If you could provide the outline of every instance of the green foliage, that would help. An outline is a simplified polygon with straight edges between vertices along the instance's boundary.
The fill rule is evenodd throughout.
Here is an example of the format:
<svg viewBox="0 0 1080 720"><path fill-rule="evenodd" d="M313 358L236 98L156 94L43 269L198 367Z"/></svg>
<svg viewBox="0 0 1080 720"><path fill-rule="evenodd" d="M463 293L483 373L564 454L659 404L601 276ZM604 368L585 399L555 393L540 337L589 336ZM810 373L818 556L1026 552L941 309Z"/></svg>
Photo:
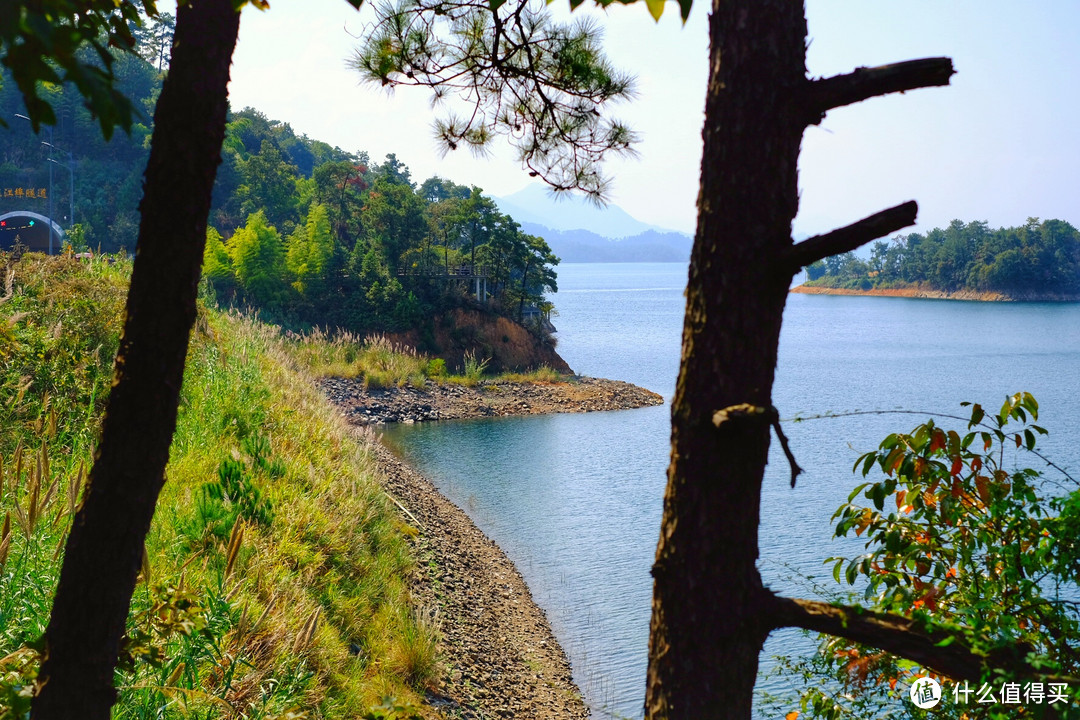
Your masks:
<svg viewBox="0 0 1080 720"><path fill-rule="evenodd" d="M946 229L935 229L924 235L916 233L894 238L891 243L880 241L874 244L869 262L849 253L828 258L807 268L809 283L827 287L855 289L917 287L948 291L968 290L990 292L1075 295L1080 292L1080 232L1064 221L1030 219L1024 226L990 230L984 222L963 223L955 219Z"/></svg>
<svg viewBox="0 0 1080 720"><path fill-rule="evenodd" d="M203 489L207 498L231 510L234 515L233 520L237 517L262 524L269 524L272 518L272 506L253 482L248 473L248 469L242 461L226 458L218 468L218 482L206 484ZM233 523L229 522L227 530L231 531Z"/></svg>
<svg viewBox="0 0 1080 720"><path fill-rule="evenodd" d="M291 353L313 374L321 376L348 377L362 377L369 387L423 387L426 377L437 377L445 374L446 366L442 359L430 359L409 347L398 344L381 335L373 335L362 339L348 332L338 333L331 337L318 328L309 334L291 336L290 345Z"/></svg>
<svg viewBox="0 0 1080 720"><path fill-rule="evenodd" d="M299 199L297 186L299 173L297 167L289 162L269 139L263 139L259 152L250 154L246 159L241 159L238 167L241 183L236 191L241 213L249 215L260 212L266 217L267 223L282 228L287 232L296 224Z"/></svg>
<svg viewBox="0 0 1080 720"><path fill-rule="evenodd" d="M858 485L835 515L837 537L864 537L866 552L858 556L828 558L834 581L858 588L868 608L918 619L926 628L945 628L960 634L977 655L1018 658L1051 677L1078 677L1080 665L1074 642L1080 630L1080 609L1073 600L1080 577L1080 489L1061 490L1063 481L1076 485L1068 475L1048 476L1021 463L1026 455L1048 463L1037 447L1038 436L1048 432L1037 424L1039 405L1028 392L1009 396L996 414L971 403L965 431L945 430L930 419L907 433L889 434L876 449L859 457L853 470L872 480ZM807 686L801 708L815 717L867 717L886 712L922 717L922 713L901 698L912 680L928 670L885 652L824 635L816 658L805 661L785 661L788 675L800 675ZM1007 705L956 704L950 699L934 716L978 718L1011 716ZM999 684L1008 674L985 677Z"/></svg>
<svg viewBox="0 0 1080 720"><path fill-rule="evenodd" d="M520 279L520 284L510 294L510 298L518 301L517 318L519 322L523 321L524 309L527 303L538 304L543 301L544 292L557 292L556 275L553 267L559 263L559 259L554 255L545 241L537 236L525 235L523 244L515 247L514 272Z"/></svg>
<svg viewBox="0 0 1080 720"><path fill-rule="evenodd" d="M257 475L272 478L283 478L286 473L283 463L270 455L269 440L257 433L252 433L242 440L242 447L250 459L250 466L237 456L225 459L218 465L216 481L202 485L196 498L194 517L181 530L194 545L205 544L208 539L225 540L235 529L238 519L255 525L269 526L273 519L273 505L256 483Z"/></svg>
<svg viewBox="0 0 1080 720"><path fill-rule="evenodd" d="M474 386L478 384L482 378L490 361L490 358L477 359L473 351L469 351L464 354L463 363L463 374L460 380L461 384L469 386Z"/></svg>
<svg viewBox="0 0 1080 720"><path fill-rule="evenodd" d="M366 153L360 153L357 157L346 156L335 148L335 154L325 153L329 158L313 168L312 179L315 185L313 201L326 205L336 245L344 250L349 249L362 232L359 216L363 203L363 194L369 185Z"/></svg>
<svg viewBox="0 0 1080 720"><path fill-rule="evenodd" d="M117 124L127 131L138 113L131 100L115 87L113 47L132 51L136 44L131 30L142 22L141 13L154 17L157 13L154 1L131 2L127 0L48 0L29 4L5 3L0 13L0 61L12 74L35 130L43 123L53 125L58 121L52 103L39 94L49 84L73 83L85 100L89 109L98 119L102 133L108 140ZM0 126L6 126L8 118L2 118Z"/></svg>
<svg viewBox="0 0 1080 720"><path fill-rule="evenodd" d="M246 225L235 233L227 246L238 281L247 295L256 303L275 306L284 300L287 288L284 278L285 262L284 251L279 233L274 227L268 225L265 214L260 210L249 217Z"/></svg>
<svg viewBox="0 0 1080 720"><path fill-rule="evenodd" d="M423 214L424 203L409 184L378 176L369 191L360 219L366 233L367 245L376 251L388 267L396 271L406 250L422 243L426 229L426 222Z"/></svg>
<svg viewBox="0 0 1080 720"><path fill-rule="evenodd" d="M9 266L6 255L0 253L0 271L12 297L0 306L0 429L0 455L12 456L18 445L36 445L34 432L50 414L50 409L58 409L56 435L68 447L88 447L95 442L98 415L104 408L112 377L112 362L118 347L119 319L126 292L126 280L108 258L92 263L97 277L92 279L79 261L64 257L49 259L37 254L25 254L19 262Z"/></svg>
<svg viewBox="0 0 1080 720"><path fill-rule="evenodd" d="M429 361L425 372L428 377L437 378L443 377L446 373L446 362L441 358L434 358Z"/></svg>
<svg viewBox="0 0 1080 720"><path fill-rule="evenodd" d="M212 228L208 228L203 270L217 302L253 305L300 329L324 323L362 334L415 329L433 316L470 302L469 282L446 279L476 269L486 273L493 307L507 316L515 316L521 307L523 263L530 239L479 190L434 177L415 187L408 168L392 154L374 166L365 153L350 153L294 133L291 127L248 108L230 115L212 202ZM68 233L94 250L135 249L139 220L137 209L152 125L135 123L130 134L102 143L77 93L69 87L53 86L48 97L69 121L56 128L53 143L73 151L77 177L74 213L80 223ZM155 64L162 61L163 40L170 30L163 14L135 32L138 53L115 54L116 87L150 115L162 84ZM47 188L48 166L28 122L15 122L9 130L9 142L0 147L0 177L7 186ZM0 113L7 117L23 112L18 95L0 85ZM538 301L542 292L535 265L528 269L526 306ZM53 183L53 202L62 209L68 206L68 183ZM19 206L46 213L48 200L19 201ZM248 223L262 212L258 229Z"/></svg>
<svg viewBox="0 0 1080 720"><path fill-rule="evenodd" d="M169 13L160 13L150 18L150 24L134 28L138 54L148 63L156 68L159 73L165 70L171 57L171 48L175 32L175 16Z"/></svg>
<svg viewBox="0 0 1080 720"><path fill-rule="evenodd" d="M51 157L67 166L67 149L73 152L75 179L74 214L80 228L76 230L62 220L69 212L71 187L65 172L57 174L52 189L55 219L66 227L67 239L71 240L74 229L76 250L89 249L113 252L122 244L134 249L137 226L137 206L141 196L141 183L147 155L149 128L134 118L128 134L121 133L105 143L96 125L98 121L83 104L81 95L70 84L42 86L39 92L64 120L38 136L31 131L31 124L14 115L28 113L7 69L0 67L0 116L10 125L4 132L4 142L0 144L0 178L5 186L35 189L35 198L9 198L4 203L6 210L24 209L46 214L50 200L37 192L49 189L49 154L41 144L43 139L61 149ZM111 55L113 66L112 86L131 101L136 113L152 111L160 83L156 71L135 55L115 49ZM78 240L80 236L85 242L85 249Z"/></svg>
<svg viewBox="0 0 1080 720"><path fill-rule="evenodd" d="M597 168L605 154L629 154L637 136L624 125L605 116L607 104L632 95L632 79L614 69L601 52L599 26L584 20L568 25L557 25L542 11L480 0L451 5L423 0L412 0L378 7L376 23L352 62L365 79L380 86L405 84L431 88L440 101L460 97L464 108L435 121L436 137L448 152L464 145L481 152L495 135L504 134L516 149L524 167L559 190L578 188L598 199L608 183Z"/></svg>
<svg viewBox="0 0 1080 720"><path fill-rule="evenodd" d="M117 683L120 697L113 716L122 720L197 718L360 717L389 692L404 706L420 701L414 689L432 682L435 631L408 602L412 563L403 527L377 482L365 447L356 443L318 394L311 376L299 370L275 328L203 308L195 325L165 488L146 546L141 582L134 595ZM63 555L63 544L83 488L110 383L130 263L118 257L89 261L28 254L13 266L10 297L0 309L0 461L0 718L24 718L40 659L37 641L46 625ZM354 642L366 648L364 659L349 655ZM195 526L201 504L207 522ZM210 477L214 492L202 491Z"/></svg>
<svg viewBox="0 0 1080 720"><path fill-rule="evenodd" d="M208 226L207 231L203 262L203 276L220 288L227 288L235 283L235 277L232 266L232 262L221 236L214 228Z"/></svg>
<svg viewBox="0 0 1080 720"><path fill-rule="evenodd" d="M392 315L393 321L395 326L401 328L411 328L419 326L424 318L424 310L418 298L413 292L409 291L404 294L397 302L394 307Z"/></svg>
<svg viewBox="0 0 1080 720"><path fill-rule="evenodd" d="M310 207L305 226L298 226L289 240L286 256L286 268L294 278L293 287L302 295L306 297L317 296L324 292L328 269L335 253L335 247L331 233L329 217L326 206L316 203Z"/></svg>
<svg viewBox="0 0 1080 720"><path fill-rule="evenodd" d="M65 234L65 249L75 253L82 253L88 250L88 246L86 240L86 227L78 223L74 223L68 228Z"/></svg>
<svg viewBox="0 0 1080 720"><path fill-rule="evenodd" d="M428 360L410 348L392 342L383 336L373 336L366 339L357 357L357 362L363 374L366 385L372 387L402 387L409 385L416 387L423 387L425 380L424 370L428 367Z"/></svg>

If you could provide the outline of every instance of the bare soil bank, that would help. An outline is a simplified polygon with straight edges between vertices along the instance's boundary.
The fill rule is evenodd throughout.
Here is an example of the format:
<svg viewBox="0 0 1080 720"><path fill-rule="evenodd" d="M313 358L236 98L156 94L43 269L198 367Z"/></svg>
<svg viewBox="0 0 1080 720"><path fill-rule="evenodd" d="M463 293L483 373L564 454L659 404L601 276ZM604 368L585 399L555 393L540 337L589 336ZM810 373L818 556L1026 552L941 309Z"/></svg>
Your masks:
<svg viewBox="0 0 1080 720"><path fill-rule="evenodd" d="M466 353L473 353L476 358L485 358L489 360L488 370L495 372L526 370L547 366L561 373L572 373L571 369L556 351L553 339L540 339L521 325L507 318L476 308L458 308L437 318L426 334L417 330L389 335L391 340L420 350L430 355L443 358L450 368L461 371Z"/></svg>
<svg viewBox="0 0 1080 720"><path fill-rule="evenodd" d="M969 290L950 292L913 287L888 289L876 288L868 290L857 290L800 285L791 289L792 293L896 297L942 299L976 301L1007 302L1080 302L1080 294L982 292Z"/></svg>
<svg viewBox="0 0 1080 720"><path fill-rule="evenodd" d="M526 383L492 380L483 382L474 387L436 383L429 380L423 388L365 388L362 379L326 378L320 380L321 390L342 410L349 422L358 425L520 415L627 409L663 404L663 398L658 394L625 382L585 377L578 377L567 382L545 383Z"/></svg>

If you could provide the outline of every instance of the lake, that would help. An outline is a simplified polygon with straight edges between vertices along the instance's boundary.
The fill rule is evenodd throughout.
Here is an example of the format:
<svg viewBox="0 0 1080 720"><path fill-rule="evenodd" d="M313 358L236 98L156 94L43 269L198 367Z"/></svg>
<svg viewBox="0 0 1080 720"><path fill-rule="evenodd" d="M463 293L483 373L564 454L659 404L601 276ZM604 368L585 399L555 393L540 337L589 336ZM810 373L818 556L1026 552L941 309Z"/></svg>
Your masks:
<svg viewBox="0 0 1080 720"><path fill-rule="evenodd" d="M656 549L669 449L670 409L668 405L629 411L435 423L388 428L384 436L472 518L517 565L571 660L575 677L596 717L642 717L651 594L649 570ZM1080 305L993 303L791 294L784 318L774 399L782 418L861 410L903 409L964 414L958 403L969 399L996 410L1006 395L1023 389L1032 392L1041 404L1040 423L1052 432L1040 445L1058 462L1074 470L1080 463L1080 451L1073 441L1080 428ZM555 296L558 351L577 373L633 382L672 398L678 366L687 267L679 264L571 264L558 267L560 290ZM789 468L776 442L763 486L760 567L768 586L788 595L811 597L813 579L833 583L823 558L844 552L828 520L856 483L851 464L890 432L910 430L921 418L899 415L866 415L784 423L794 454L805 471L794 490L789 487ZM776 654L808 650L812 645L793 630L772 635L762 656L763 674ZM776 680L760 680L759 690L783 692Z"/></svg>

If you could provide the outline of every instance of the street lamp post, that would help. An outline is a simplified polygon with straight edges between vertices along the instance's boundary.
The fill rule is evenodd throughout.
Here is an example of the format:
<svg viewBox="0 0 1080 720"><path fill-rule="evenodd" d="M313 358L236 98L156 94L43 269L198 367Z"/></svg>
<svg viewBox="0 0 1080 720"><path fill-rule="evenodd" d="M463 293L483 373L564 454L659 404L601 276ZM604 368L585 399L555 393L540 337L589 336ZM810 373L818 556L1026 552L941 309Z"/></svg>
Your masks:
<svg viewBox="0 0 1080 720"><path fill-rule="evenodd" d="M52 165L56 162L52 160L50 151L49 180L49 187L48 192L49 208L48 212L49 254L53 254L53 236L54 232L53 223L53 169ZM42 144L47 146L52 149L58 149L52 144L53 136L53 130L52 126L47 126L49 131L49 142L42 142ZM32 122L28 116L16 113L16 117ZM71 184L73 190L73 169Z"/></svg>
<svg viewBox="0 0 1080 720"><path fill-rule="evenodd" d="M47 142L43 142L42 144L61 153L66 153L69 157L66 165L49 156L48 161L51 163L63 167L69 171L70 184L69 187L69 210L68 223L69 229L74 223L74 167L73 154L71 151L65 150Z"/></svg>
<svg viewBox="0 0 1080 720"><path fill-rule="evenodd" d="M50 162L49 167L49 213L48 211L49 219L49 255L53 255L53 207L54 207L53 177L54 173L52 164ZM50 142L46 143L41 143L51 147L51 141L53 138L53 133L52 126L48 126L49 132L49 138Z"/></svg>

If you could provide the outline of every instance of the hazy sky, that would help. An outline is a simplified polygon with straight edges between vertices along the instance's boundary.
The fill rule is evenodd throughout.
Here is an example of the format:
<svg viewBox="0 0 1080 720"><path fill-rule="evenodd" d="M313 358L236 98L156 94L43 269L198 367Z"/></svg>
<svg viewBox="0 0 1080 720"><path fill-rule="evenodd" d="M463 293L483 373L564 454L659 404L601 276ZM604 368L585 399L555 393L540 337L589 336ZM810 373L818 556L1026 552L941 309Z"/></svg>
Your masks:
<svg viewBox="0 0 1080 720"><path fill-rule="evenodd" d="M816 76L847 72L854 68L930 56L951 56L958 71L950 87L919 90L833 111L822 125L806 131L800 163L801 212L796 221L796 233L819 233L909 199L919 200L921 230L946 224L953 218L989 221L992 226L1022 224L1028 216L1055 217L1080 225L1076 173L1080 156L1080 43L1076 42L1080 5L1076 0L1045 0L1029 3L1012 0L808 0L809 72ZM347 63L372 14L354 11L344 0L272 0L269 12L244 9L229 94L235 110L249 105L309 136L351 150L367 150L376 162L392 151L409 166L416 181L437 174L499 196L513 193L531 181L503 144L486 160L460 150L440 159L430 126L433 115L424 90L404 87L392 93L362 84ZM616 65L637 75L639 96L615 113L642 134L639 159L610 162L606 171L616 178L611 200L645 222L690 232L694 226L707 65L707 5L697 3L685 28L672 2L659 25L653 23L643 4L590 12L601 17L609 54ZM552 10L567 17L566 0L554 0Z"/></svg>

